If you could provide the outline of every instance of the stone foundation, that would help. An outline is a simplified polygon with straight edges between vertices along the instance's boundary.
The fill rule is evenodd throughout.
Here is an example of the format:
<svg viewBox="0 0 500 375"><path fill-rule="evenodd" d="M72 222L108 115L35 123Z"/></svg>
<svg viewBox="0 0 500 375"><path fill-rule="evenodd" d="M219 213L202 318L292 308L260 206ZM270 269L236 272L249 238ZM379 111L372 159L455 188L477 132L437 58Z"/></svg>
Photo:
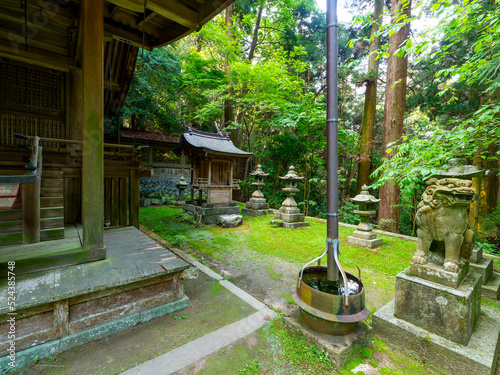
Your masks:
<svg viewBox="0 0 500 375"><path fill-rule="evenodd" d="M306 324L301 315L298 308L289 317L285 317L285 323L289 328L294 330L305 337L308 341L325 351L331 360L339 370L343 370L349 363L358 358L363 348L372 346L372 337L371 330L363 322L359 322L357 326L353 332L347 335L339 336L333 336L318 332L314 330Z"/></svg>

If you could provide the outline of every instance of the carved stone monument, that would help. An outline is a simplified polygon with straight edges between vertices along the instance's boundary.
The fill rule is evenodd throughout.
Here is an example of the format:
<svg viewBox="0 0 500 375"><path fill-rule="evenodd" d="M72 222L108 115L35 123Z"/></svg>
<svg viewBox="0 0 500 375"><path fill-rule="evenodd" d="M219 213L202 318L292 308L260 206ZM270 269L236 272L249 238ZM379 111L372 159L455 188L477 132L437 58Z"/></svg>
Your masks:
<svg viewBox="0 0 500 375"><path fill-rule="evenodd" d="M260 164L259 164L254 172L249 175L255 176L255 181L251 184L257 188L253 193L252 196L246 204L246 208L242 208L242 214L253 216L259 216L266 215L269 210L269 206L264 195L261 190L264 185L265 187L264 178L270 174L264 172Z"/></svg>
<svg viewBox="0 0 500 375"><path fill-rule="evenodd" d="M377 203L381 200L376 198L368 192L368 188L365 184L362 188L362 192L355 197L350 199L350 200L359 205L359 210L355 210L354 213L360 215L360 222L357 227L352 236L348 236L347 242L353 245L371 248L379 247L383 244L383 240L377 237L375 232L373 232L373 228L369 221L370 216L375 215L376 211L372 208L373 204Z"/></svg>
<svg viewBox="0 0 500 375"><path fill-rule="evenodd" d="M474 198L472 184L467 175L455 174L451 177L442 172L427 181L427 187L418 206L416 220L418 227L418 245L409 268L397 275L395 299L377 311L373 316L374 335L380 338L385 342L425 361L430 366L445 374L493 374L495 369L500 335L500 317L488 310L481 311L481 276L475 273L469 273L469 262L474 242L474 233L468 228L469 224L468 209Z"/></svg>
<svg viewBox="0 0 500 375"><path fill-rule="evenodd" d="M296 187L299 180L300 181L305 177L299 177L295 171L295 168L291 165L288 172L284 177L279 177L286 182L286 186L282 189L287 194L287 198L283 202L278 212L275 212L274 219L279 221L274 223L286 228L293 229L310 225L310 223L304 221L305 215L301 213L293 196L300 190Z"/></svg>

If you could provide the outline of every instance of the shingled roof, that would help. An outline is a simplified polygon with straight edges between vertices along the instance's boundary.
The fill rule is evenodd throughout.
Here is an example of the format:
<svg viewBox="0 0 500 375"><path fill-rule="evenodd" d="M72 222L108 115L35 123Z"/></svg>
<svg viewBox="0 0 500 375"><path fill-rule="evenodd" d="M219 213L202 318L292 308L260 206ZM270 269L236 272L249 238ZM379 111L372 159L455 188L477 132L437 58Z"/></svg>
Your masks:
<svg viewBox="0 0 500 375"><path fill-rule="evenodd" d="M180 136L147 131L127 129L128 128L120 128L120 137L133 140L134 142L145 141L162 143L169 144L178 144L180 140Z"/></svg>
<svg viewBox="0 0 500 375"><path fill-rule="evenodd" d="M200 131L194 128L188 127L187 132L182 135L178 146L173 151L177 154L190 150L196 152L203 153L201 152L217 155L239 157L246 158L254 154L243 151L234 146L234 145L230 139L229 134L224 132L218 134L205 132Z"/></svg>

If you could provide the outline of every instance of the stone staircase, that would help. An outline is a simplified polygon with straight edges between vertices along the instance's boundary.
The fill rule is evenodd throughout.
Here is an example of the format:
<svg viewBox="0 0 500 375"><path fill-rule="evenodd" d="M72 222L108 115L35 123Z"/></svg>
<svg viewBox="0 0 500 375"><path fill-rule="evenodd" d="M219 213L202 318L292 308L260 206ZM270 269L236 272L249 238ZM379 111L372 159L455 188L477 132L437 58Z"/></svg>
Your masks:
<svg viewBox="0 0 500 375"><path fill-rule="evenodd" d="M500 273L496 272L493 272L493 259L485 257L483 257L482 246L475 244L470 260L469 266L471 272L478 274L482 277L482 296L488 298L495 300L499 299L500 295Z"/></svg>

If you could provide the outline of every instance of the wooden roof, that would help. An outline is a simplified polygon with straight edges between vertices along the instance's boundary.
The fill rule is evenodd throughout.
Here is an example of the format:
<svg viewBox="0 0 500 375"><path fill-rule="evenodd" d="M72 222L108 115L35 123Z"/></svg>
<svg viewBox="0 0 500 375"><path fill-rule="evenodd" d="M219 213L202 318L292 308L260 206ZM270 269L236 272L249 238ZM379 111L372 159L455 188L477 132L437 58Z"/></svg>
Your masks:
<svg viewBox="0 0 500 375"><path fill-rule="evenodd" d="M125 139L131 140L135 142L142 141L161 143L172 145L177 145L179 142L181 137L177 135L173 135L146 131L129 129L127 128L120 128L120 138Z"/></svg>
<svg viewBox="0 0 500 375"><path fill-rule="evenodd" d="M231 141L229 133L225 132L221 132L219 134L204 132L188 126L187 132L182 135L178 146L173 151L174 153L179 154L191 151L200 154L225 156L243 158L247 158L254 154L252 153L243 151L237 148Z"/></svg>
<svg viewBox="0 0 500 375"><path fill-rule="evenodd" d="M197 30L235 0L93 0L103 2L104 10L105 62L105 115L114 115L118 113L127 92L134 69L138 51L142 47L148 50L174 42ZM80 0L0 0L0 58L8 58L66 72L73 67L78 66L81 59L81 42L82 36L80 18ZM28 22L24 23L25 15Z"/></svg>

